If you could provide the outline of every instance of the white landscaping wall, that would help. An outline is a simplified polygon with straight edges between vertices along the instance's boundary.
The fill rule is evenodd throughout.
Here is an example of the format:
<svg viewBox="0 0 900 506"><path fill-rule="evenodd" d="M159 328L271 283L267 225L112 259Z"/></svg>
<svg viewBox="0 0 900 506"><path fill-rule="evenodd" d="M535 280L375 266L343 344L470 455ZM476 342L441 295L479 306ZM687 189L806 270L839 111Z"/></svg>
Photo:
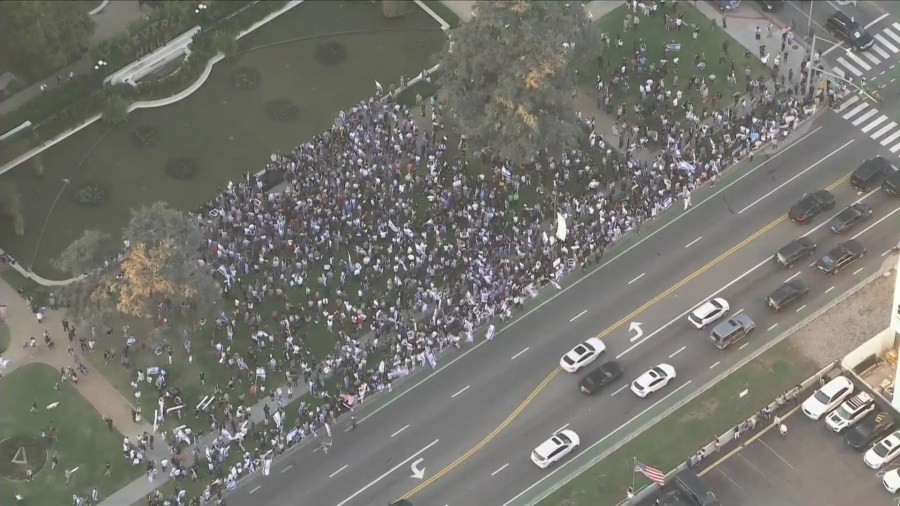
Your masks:
<svg viewBox="0 0 900 506"><path fill-rule="evenodd" d="M874 355L878 360L882 360L885 353L894 348L895 342L895 334L893 330L888 328L873 337L846 355L841 361L841 368L852 371L859 365L868 360Z"/></svg>

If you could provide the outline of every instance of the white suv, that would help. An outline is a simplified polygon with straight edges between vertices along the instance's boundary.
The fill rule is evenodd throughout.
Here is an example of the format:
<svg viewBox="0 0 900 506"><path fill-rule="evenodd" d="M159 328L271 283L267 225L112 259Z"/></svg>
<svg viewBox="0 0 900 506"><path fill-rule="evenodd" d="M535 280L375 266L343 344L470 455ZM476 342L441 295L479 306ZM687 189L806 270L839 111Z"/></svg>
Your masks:
<svg viewBox="0 0 900 506"><path fill-rule="evenodd" d="M811 420L817 420L843 402L849 395L853 393L854 387L851 381L843 376L838 376L813 393L802 405L802 410Z"/></svg>
<svg viewBox="0 0 900 506"><path fill-rule="evenodd" d="M531 457L532 461L539 467L543 469L548 467L570 453L579 446L580 440L576 433L570 430L562 430L551 437L540 445L532 452Z"/></svg>
<svg viewBox="0 0 900 506"><path fill-rule="evenodd" d="M870 394L864 391L862 391L848 399L836 410L830 413L826 419L826 425L835 432L839 433L853 425L875 409L874 400Z"/></svg>
<svg viewBox="0 0 900 506"><path fill-rule="evenodd" d="M705 302L696 308L689 314L688 319L693 326L699 329L703 329L710 324L727 314L730 309L728 302L722 298L714 298Z"/></svg>

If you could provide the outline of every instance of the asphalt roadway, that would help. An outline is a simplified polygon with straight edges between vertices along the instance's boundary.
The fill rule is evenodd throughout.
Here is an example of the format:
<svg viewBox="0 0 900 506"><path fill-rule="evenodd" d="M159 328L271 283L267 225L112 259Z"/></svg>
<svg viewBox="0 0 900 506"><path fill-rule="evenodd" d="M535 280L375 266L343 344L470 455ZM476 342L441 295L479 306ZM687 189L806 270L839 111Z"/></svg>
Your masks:
<svg viewBox="0 0 900 506"><path fill-rule="evenodd" d="M402 497L418 505L482 506L525 503L569 471L564 461L554 469L540 470L528 459L532 449L564 425L580 434L582 453L596 452L626 435L626 428L651 417L687 396L880 267L886 253L900 235L900 202L879 191L859 196L847 182L847 176L861 161L878 153L879 146L827 111L804 137L744 173L729 175L709 197L650 233L588 277L568 285L509 325L491 342L482 341L458 354L442 354L437 371L411 377L390 394L374 398L359 409L359 427L354 431L337 430L329 454L314 453L312 444L303 445L276 462L269 477L256 475L245 481L228 499L230 505L321 505L342 506L383 505ZM805 265L786 271L771 262L772 253L791 240L806 233L818 241L820 255L846 238L857 236L869 248L866 257L831 278ZM578 392L577 381L586 371L571 376L557 368L559 356L590 335L603 338L608 350L600 360L618 359L626 369L625 378L595 398ZM758 329L741 344L722 352L710 344L707 332L695 330L684 320L687 312L711 295L725 296L734 312L742 310L755 319ZM837 198L836 209L802 227L785 219L785 212L804 192L829 187ZM677 369L678 379L646 399L636 398L626 387L632 379L663 361ZM793 275L802 278L812 287L808 298L777 315L765 308L764 297ZM829 217L860 198L874 208L873 219L842 237L835 236L825 226ZM425 470L423 479L412 476L414 469Z"/></svg>

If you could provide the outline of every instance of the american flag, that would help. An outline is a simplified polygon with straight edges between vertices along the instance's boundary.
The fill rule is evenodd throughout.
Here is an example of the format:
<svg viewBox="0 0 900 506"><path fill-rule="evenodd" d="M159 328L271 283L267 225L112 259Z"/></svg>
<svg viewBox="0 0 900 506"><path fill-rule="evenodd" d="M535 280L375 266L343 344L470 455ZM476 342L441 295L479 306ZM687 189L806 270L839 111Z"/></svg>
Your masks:
<svg viewBox="0 0 900 506"><path fill-rule="evenodd" d="M634 472L643 474L647 478L661 487L665 485L665 474L659 470L635 460Z"/></svg>

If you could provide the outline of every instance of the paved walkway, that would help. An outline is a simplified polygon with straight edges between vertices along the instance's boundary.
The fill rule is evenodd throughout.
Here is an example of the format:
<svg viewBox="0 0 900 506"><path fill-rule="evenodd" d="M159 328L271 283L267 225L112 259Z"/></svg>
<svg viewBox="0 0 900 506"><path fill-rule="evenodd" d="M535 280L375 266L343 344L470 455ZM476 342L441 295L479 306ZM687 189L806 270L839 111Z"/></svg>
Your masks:
<svg viewBox="0 0 900 506"><path fill-rule="evenodd" d="M148 7L141 8L137 0L116 0L108 2L101 11L91 16L97 26L89 40L89 46L94 47L100 42L108 39L124 31L132 23L141 19ZM56 86L56 75L66 77L70 72L79 75L92 71L93 63L88 52L78 61L37 82L13 95L0 103L0 116L18 109L37 96L41 94L40 87L42 83L50 87ZM67 83L64 79L62 86Z"/></svg>

